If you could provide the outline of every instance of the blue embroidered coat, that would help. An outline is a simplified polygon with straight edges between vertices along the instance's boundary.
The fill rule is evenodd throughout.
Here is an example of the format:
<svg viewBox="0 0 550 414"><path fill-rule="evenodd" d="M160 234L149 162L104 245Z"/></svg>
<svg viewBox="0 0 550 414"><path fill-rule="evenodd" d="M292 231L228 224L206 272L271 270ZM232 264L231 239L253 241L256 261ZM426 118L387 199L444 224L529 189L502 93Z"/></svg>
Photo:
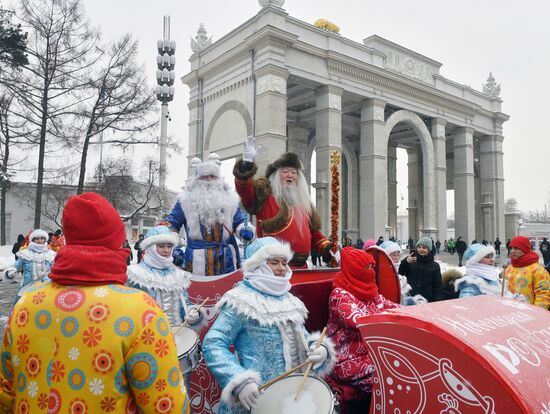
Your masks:
<svg viewBox="0 0 550 414"><path fill-rule="evenodd" d="M310 346L319 339L320 333L309 334L303 326L307 313L305 306L299 299L289 293L279 297L261 293L244 281L228 292L221 298L217 305L220 310L218 317L203 340L203 350L206 363L223 390L218 414L230 413L239 414L248 412L239 404L235 404L236 397L241 388L251 381L262 384L304 361L307 357L305 345ZM334 348L330 339L324 338L323 344L327 349L329 358L318 367L314 366L312 370L322 377L331 371L335 359ZM239 358L228 349L232 343Z"/></svg>

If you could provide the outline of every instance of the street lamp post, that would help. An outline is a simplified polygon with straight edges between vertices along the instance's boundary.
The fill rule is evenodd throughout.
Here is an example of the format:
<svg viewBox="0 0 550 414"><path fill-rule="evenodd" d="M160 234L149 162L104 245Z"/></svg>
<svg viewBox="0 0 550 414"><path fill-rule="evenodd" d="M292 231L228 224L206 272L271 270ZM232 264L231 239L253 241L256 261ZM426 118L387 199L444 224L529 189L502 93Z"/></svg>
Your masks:
<svg viewBox="0 0 550 414"><path fill-rule="evenodd" d="M176 42L170 39L170 16L164 16L163 35L163 39L157 41L157 47L158 51L157 60L157 65L158 69L156 73L157 82L156 91L157 98L161 103L160 159L159 162L159 187L165 190L166 172L166 158L167 136L167 123L170 119L168 108L168 102L173 100L175 89L174 85L175 77L175 56Z"/></svg>

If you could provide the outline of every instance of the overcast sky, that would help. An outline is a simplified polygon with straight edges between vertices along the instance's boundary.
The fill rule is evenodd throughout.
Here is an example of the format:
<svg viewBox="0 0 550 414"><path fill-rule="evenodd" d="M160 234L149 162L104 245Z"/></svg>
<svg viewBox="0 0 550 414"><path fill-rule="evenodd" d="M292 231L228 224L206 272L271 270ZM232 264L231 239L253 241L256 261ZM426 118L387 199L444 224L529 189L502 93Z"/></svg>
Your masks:
<svg viewBox="0 0 550 414"><path fill-rule="evenodd" d="M548 75L550 68L550 26L548 22L550 3L542 0L465 0L452 2L437 0L395 0L391 1L345 0L339 1L315 0L286 0L283 8L293 17L312 23L319 18L325 18L340 26L342 36L361 43L364 38L376 34L442 63L440 74L454 81L480 90L490 71L501 85L502 110L512 118L504 124L504 152L505 198L517 198L521 210L537 209L543 210L550 197L550 177L547 160L550 155L550 136L544 126L547 122L550 93ZM151 86L155 83L156 40L162 37L163 14L171 15L171 38L177 41L177 58L176 71L178 79L189 71L190 38L195 36L200 23L204 23L209 36L215 41L257 13L260 8L257 0L204 0L198 1L166 0L162 1L140 0L83 0L92 24L99 26L107 39L117 37L129 31L140 39L140 57L151 73ZM172 156L169 162L168 187L177 191L185 181L184 159L187 153L188 119L188 88L179 81L176 85L176 97L170 105L172 120L168 127L169 134L183 142L183 154ZM404 168L400 168L398 178L401 182L399 192L406 192L406 184L402 178ZM449 205L449 213L455 208Z"/></svg>

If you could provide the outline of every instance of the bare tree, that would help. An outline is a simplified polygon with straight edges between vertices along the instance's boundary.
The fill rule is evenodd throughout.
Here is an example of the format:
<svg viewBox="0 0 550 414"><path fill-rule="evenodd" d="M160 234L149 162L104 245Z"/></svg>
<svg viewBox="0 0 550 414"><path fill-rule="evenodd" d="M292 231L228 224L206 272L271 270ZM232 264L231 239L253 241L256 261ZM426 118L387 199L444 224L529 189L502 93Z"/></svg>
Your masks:
<svg viewBox="0 0 550 414"><path fill-rule="evenodd" d="M96 175L102 175L105 179L101 182L96 184L97 191L103 194L120 213L123 221L129 221L134 217L143 214L149 214L157 216L161 216L165 215L169 206L167 197L165 191L154 184L158 179L159 166L157 161L150 159L145 160L141 169L142 175L138 181L133 176L132 160L123 157L118 158L107 159L101 167L103 171L96 171Z"/></svg>
<svg viewBox="0 0 550 414"><path fill-rule="evenodd" d="M120 145L151 144L158 144L158 138L146 138L142 136L158 124L157 120L151 120L151 114L155 112L156 100L153 90L148 87L144 67L136 64L137 42L131 35L127 34L120 39L110 44L104 54L102 61L97 65L102 67L95 77L89 81L88 90L90 94L87 100L80 105L79 111L75 115L83 120L85 129L81 150L80 171L77 192L82 193L84 186L87 159L89 146L93 144L115 144ZM104 140L102 135L105 131L118 132L121 138Z"/></svg>
<svg viewBox="0 0 550 414"><path fill-rule="evenodd" d="M20 16L24 27L29 30L27 50L30 62L23 71L23 79L20 85L13 85L13 90L24 109L23 115L26 119L30 128L30 137L38 147L37 179L36 186L34 228L40 227L46 154L61 148L54 145L62 138L65 145L73 130L74 122L71 118L73 108L82 101L81 91L87 86L89 69L99 57L96 46L99 36L98 32L91 29L84 17L80 0L21 0Z"/></svg>

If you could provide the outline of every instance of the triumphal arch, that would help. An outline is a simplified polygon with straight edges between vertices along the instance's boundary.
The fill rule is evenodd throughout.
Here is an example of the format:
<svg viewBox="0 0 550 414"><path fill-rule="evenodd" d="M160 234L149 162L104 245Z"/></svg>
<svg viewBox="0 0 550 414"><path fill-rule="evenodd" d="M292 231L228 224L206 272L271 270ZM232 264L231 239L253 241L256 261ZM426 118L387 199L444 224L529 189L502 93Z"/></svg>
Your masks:
<svg viewBox="0 0 550 414"><path fill-rule="evenodd" d="M439 75L441 63L375 35L368 37L361 43L347 39L336 32L301 21L289 15L282 7L282 1L262 0L259 13L213 43L202 24L192 44L191 69L181 80L190 87L189 116L189 159L215 151L225 159L241 156L243 138L254 133L262 149L258 161L262 172L267 164L285 151L295 151L305 162L306 175L310 180L312 152L316 152L316 200L324 231L329 232L331 189L330 155L336 150L342 153L340 209L341 228L351 237L373 238L396 233L397 221L396 158L397 147L406 149L408 160L409 234L415 238L425 234L442 240L447 238L447 211L455 211L455 233L468 241L475 238L491 240L504 237L503 123L510 118L501 111L499 87L491 76L481 92ZM447 206L446 192L454 188L455 206Z"/></svg>

